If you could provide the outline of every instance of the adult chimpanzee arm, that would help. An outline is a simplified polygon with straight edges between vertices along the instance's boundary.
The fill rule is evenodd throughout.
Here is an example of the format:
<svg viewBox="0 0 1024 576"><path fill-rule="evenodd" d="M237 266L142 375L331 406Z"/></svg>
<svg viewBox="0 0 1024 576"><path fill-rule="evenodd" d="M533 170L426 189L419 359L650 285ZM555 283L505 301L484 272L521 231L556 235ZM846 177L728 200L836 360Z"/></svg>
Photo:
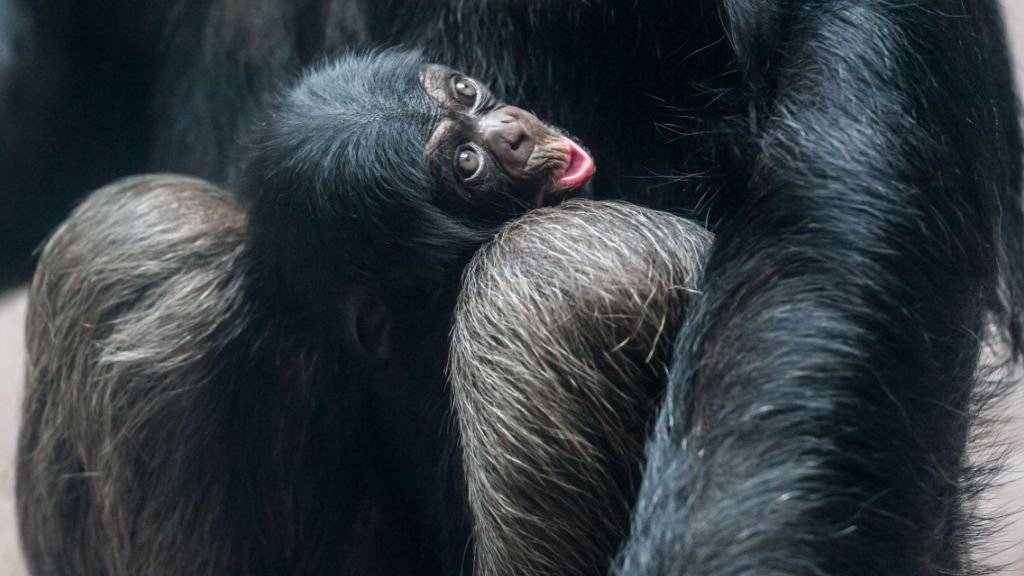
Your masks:
<svg viewBox="0 0 1024 576"><path fill-rule="evenodd" d="M965 571L966 514L959 501L966 472L964 450L980 335L991 317L1019 348L1020 272L1002 269L1007 262L1021 262L1020 144L1007 58L994 2L838 0L794 3L726 1L734 46L751 85L752 177L741 208L720 230L697 306L681 333L665 403L651 444L631 535L620 557L621 574L928 574Z"/></svg>

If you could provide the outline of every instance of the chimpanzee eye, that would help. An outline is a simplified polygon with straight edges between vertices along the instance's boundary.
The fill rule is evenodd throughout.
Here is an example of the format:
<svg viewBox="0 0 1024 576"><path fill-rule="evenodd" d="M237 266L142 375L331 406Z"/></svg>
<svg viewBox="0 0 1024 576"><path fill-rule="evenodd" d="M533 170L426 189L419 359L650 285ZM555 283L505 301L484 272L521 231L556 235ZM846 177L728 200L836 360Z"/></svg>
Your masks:
<svg viewBox="0 0 1024 576"><path fill-rule="evenodd" d="M479 151L471 147L467 146L459 149L456 153L456 167L460 177L465 180L473 177L479 172L483 164L482 157Z"/></svg>
<svg viewBox="0 0 1024 576"><path fill-rule="evenodd" d="M452 78L452 84L453 90L457 98L462 102L468 105L473 105L476 101L479 91L478 87L474 81L464 76L457 75Z"/></svg>

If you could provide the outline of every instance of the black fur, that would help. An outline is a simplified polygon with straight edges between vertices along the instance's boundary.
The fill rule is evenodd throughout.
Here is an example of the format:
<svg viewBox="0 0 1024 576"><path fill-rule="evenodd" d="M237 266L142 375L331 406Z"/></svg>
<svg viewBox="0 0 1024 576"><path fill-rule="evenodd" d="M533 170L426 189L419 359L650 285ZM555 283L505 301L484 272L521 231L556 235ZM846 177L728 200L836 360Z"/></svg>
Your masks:
<svg viewBox="0 0 1024 576"><path fill-rule="evenodd" d="M622 2L444 1L427 5L399 0L197 1L179 3L167 18L153 8L166 36L151 34L139 43L163 63L159 82L143 84L132 103L149 105L156 123L149 144L153 167L173 167L220 180L237 164L236 142L272 88L325 54L355 46L403 43L423 48L428 58L471 72L587 141L602 168L594 189L605 197L622 197L707 218L719 236L694 313L680 334L666 399L653 437L632 532L618 562L622 574L766 572L808 574L965 572L964 453L980 338L989 322L1020 356L1024 299L1024 214L1021 207L1020 132L1002 26L995 0L830 1L730 0ZM68 22L49 2L38 9L39 21ZM72 89L49 108L58 110L88 97ZM69 49L61 54L76 71L88 63Z"/></svg>
<svg viewBox="0 0 1024 576"><path fill-rule="evenodd" d="M1005 263L1020 260L1020 139L1005 50L993 4L828 2L793 8L773 44L756 43L757 54L777 54L759 66L776 70L773 98L757 95L756 153L746 202L725 223L705 274L704 295L679 339L667 399L651 444L632 537L622 555L619 573L666 574L686 570L717 574L754 566L762 573L851 573L930 574L968 572L966 529L972 507L961 500L971 469L964 456L981 338L993 321L1020 353L1020 269ZM757 20L750 7L736 4L730 21L736 26ZM751 37L749 29L732 29L738 40Z"/></svg>

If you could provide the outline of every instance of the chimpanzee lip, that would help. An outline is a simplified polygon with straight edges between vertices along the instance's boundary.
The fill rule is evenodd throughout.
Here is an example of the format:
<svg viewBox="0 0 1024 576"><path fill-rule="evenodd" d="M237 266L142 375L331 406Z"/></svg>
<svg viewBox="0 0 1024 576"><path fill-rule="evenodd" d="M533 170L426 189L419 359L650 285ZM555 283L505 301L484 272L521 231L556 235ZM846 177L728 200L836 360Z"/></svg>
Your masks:
<svg viewBox="0 0 1024 576"><path fill-rule="evenodd" d="M564 151L564 163L560 175L552 181L550 185L539 188L535 194L533 201L533 207L554 206L559 204L565 200L583 195L585 187L597 169L591 155L578 144L567 137L562 136L560 144Z"/></svg>
<svg viewBox="0 0 1024 576"><path fill-rule="evenodd" d="M567 158L566 166L562 174L556 181L556 187L561 190L573 190L581 188L589 182L596 170L596 166L592 158L580 145L568 138L563 137Z"/></svg>

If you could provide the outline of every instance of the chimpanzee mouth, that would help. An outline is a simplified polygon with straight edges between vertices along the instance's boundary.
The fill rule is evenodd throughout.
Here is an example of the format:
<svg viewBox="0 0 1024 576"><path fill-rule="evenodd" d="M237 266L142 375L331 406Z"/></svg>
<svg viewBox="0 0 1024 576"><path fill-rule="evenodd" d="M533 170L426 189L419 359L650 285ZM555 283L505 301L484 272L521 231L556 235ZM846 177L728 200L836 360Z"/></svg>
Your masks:
<svg viewBox="0 0 1024 576"><path fill-rule="evenodd" d="M568 158L565 169L556 182L556 187L561 190L573 190L583 187L592 177L597 167L590 155L580 146L569 138L563 138L567 151Z"/></svg>
<svg viewBox="0 0 1024 576"><path fill-rule="evenodd" d="M576 143L567 137L562 137L562 143L565 149L565 161L560 175L554 181L550 187L545 187L537 192L533 203L534 207L555 206L568 199L584 195L586 187L596 170L596 165L589 153Z"/></svg>

